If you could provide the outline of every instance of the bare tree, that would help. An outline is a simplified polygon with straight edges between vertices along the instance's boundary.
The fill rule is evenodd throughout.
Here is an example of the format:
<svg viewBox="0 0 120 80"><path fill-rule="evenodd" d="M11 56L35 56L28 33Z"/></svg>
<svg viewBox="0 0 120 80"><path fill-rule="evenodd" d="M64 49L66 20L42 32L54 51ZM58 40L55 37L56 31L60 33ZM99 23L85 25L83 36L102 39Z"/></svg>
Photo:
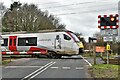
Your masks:
<svg viewBox="0 0 120 80"><path fill-rule="evenodd" d="M29 4L24 4L23 6L19 5L19 6L12 9L12 11L7 12L5 15L3 19L3 24L4 26L3 31L7 32L10 31L14 32L17 31L25 31L32 32L30 31L34 32L33 31L35 32L40 30L53 29L57 29L58 27L63 29L64 28L66 27L64 25L64 27L60 25L62 24L59 24L59 19L53 16L54 15L49 15L48 11L43 12L39 9L38 8L36 5L32 4L28 5Z"/></svg>
<svg viewBox="0 0 120 80"><path fill-rule="evenodd" d="M97 38L97 42L96 45L99 46L104 46L105 44L103 40L103 38L100 33L101 32L95 32L93 35L93 37Z"/></svg>

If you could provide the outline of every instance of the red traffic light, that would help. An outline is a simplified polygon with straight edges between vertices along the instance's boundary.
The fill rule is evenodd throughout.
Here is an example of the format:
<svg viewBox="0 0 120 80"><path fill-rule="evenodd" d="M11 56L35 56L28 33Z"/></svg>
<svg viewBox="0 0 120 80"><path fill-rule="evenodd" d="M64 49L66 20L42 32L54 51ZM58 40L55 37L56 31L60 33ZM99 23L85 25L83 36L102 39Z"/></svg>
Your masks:
<svg viewBox="0 0 120 80"><path fill-rule="evenodd" d="M110 20L113 21L116 19L113 17L111 17Z"/></svg>

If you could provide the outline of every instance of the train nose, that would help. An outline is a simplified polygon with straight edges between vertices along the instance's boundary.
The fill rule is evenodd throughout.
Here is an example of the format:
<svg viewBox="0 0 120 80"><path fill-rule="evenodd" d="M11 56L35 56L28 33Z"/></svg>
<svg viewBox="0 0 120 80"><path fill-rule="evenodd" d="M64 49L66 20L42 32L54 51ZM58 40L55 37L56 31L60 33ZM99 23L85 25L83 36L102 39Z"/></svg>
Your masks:
<svg viewBox="0 0 120 80"><path fill-rule="evenodd" d="M79 54L82 55L84 53L84 49L83 48L79 48Z"/></svg>
<svg viewBox="0 0 120 80"><path fill-rule="evenodd" d="M84 48L83 43L81 42L76 43L78 44L79 48Z"/></svg>
<svg viewBox="0 0 120 80"><path fill-rule="evenodd" d="M77 43L79 47L79 53L81 56L84 52L84 47L82 42L79 42Z"/></svg>

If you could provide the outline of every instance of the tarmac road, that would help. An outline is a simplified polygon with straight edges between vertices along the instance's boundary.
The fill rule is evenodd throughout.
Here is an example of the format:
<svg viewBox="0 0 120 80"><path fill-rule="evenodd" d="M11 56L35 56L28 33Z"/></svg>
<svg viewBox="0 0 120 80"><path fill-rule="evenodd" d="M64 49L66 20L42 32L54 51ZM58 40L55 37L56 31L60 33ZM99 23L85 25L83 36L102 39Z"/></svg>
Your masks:
<svg viewBox="0 0 120 80"><path fill-rule="evenodd" d="M84 59L83 60L80 56L76 57L74 55L73 59L69 57L68 58L58 59L48 59L44 58L40 59L36 58L24 58L15 60L9 64L8 64L4 66L3 66L2 70L2 74L3 80L6 78L8 79L13 78L19 80L32 80L36 78L40 79L41 78L88 78L88 75L86 71L86 66L90 66L89 65Z"/></svg>

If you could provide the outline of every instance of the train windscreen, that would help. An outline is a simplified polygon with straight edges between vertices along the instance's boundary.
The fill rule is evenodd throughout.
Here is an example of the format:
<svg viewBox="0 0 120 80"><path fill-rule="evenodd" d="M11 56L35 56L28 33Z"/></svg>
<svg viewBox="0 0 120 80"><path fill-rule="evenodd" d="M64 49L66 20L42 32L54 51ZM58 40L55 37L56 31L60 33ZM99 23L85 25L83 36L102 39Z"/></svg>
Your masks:
<svg viewBox="0 0 120 80"><path fill-rule="evenodd" d="M76 42L79 42L80 41L76 35L72 33L70 33L72 37L73 37Z"/></svg>

